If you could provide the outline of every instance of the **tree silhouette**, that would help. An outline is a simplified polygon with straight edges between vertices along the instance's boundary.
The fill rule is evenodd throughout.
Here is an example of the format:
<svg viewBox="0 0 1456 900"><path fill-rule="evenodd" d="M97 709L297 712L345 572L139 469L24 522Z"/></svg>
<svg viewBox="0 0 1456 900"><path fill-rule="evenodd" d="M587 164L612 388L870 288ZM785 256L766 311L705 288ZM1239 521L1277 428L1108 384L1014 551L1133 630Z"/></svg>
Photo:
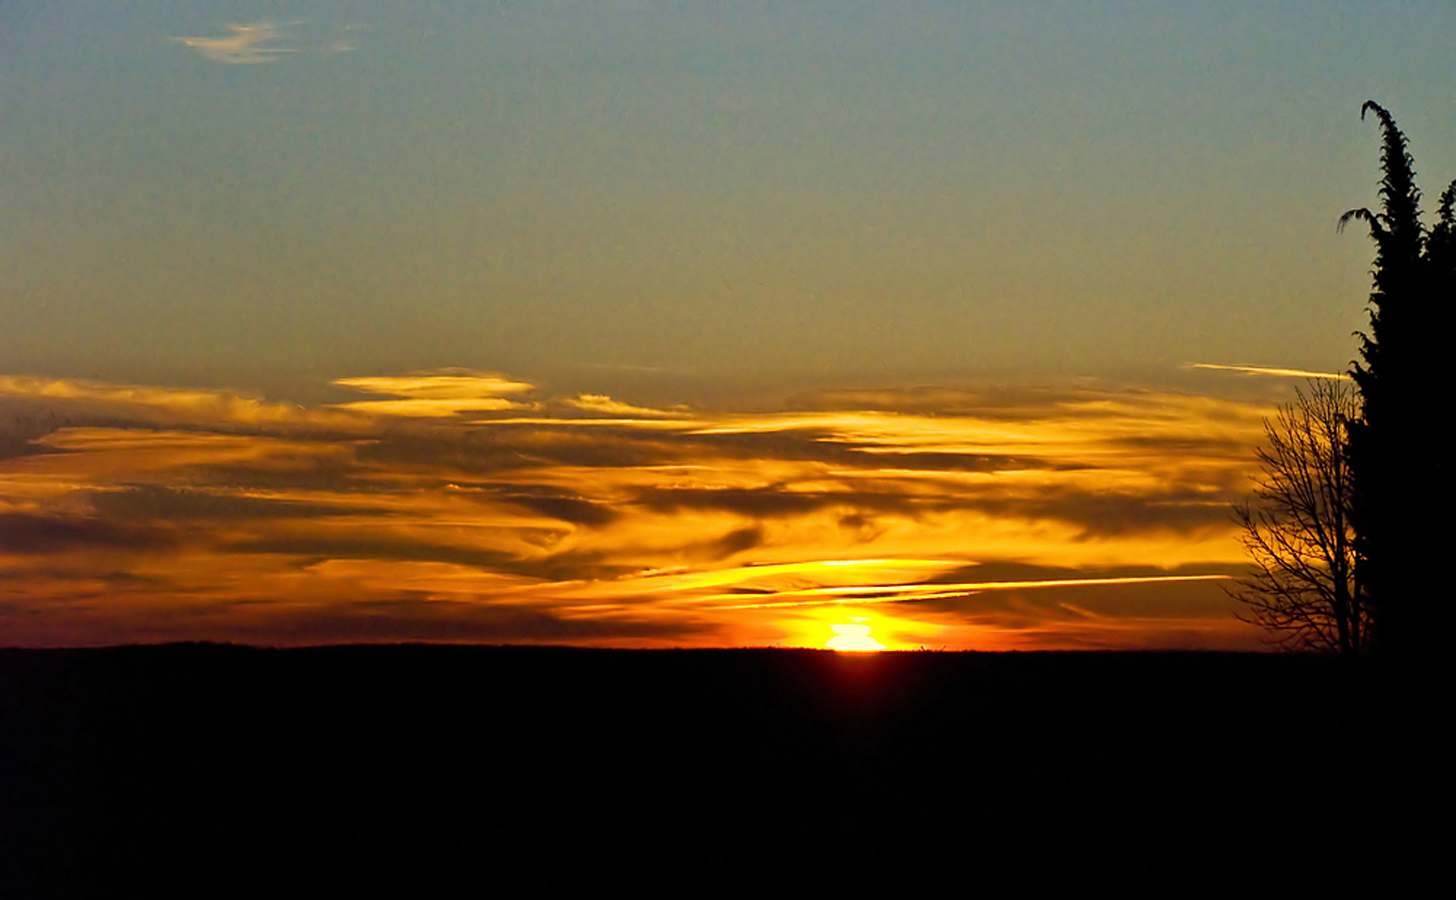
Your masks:
<svg viewBox="0 0 1456 900"><path fill-rule="evenodd" d="M1422 226L1413 160L1405 137L1388 111L1374 102L1365 102L1360 113L1374 112L1382 131L1380 212L1357 208L1341 216L1340 228L1353 219L1365 222L1376 245L1368 333L1359 333L1361 362L1354 362L1351 373L1361 394L1361 413L1350 425L1347 451L1354 489L1351 514L1355 528L1357 563L1379 646L1401 653L1429 651L1447 640L1451 615L1440 558L1451 546L1450 450L1430 399L1445 355L1453 352L1451 306L1456 254L1452 207L1456 199L1456 182L1441 196L1440 223L1427 235Z"/></svg>
<svg viewBox="0 0 1456 900"><path fill-rule="evenodd" d="M1310 381L1306 389L1297 391L1295 402L1281 407L1273 420L1265 419L1266 445L1257 452L1263 473L1252 501L1234 507L1244 542L1254 564L1254 572L1229 592L1245 607L1239 618L1270 629L1278 643L1289 649L1316 649L1352 654L1367 648L1370 621L1357 578L1355 535L1351 519L1352 486L1345 449L1347 424L1359 414L1355 389L1343 380Z"/></svg>

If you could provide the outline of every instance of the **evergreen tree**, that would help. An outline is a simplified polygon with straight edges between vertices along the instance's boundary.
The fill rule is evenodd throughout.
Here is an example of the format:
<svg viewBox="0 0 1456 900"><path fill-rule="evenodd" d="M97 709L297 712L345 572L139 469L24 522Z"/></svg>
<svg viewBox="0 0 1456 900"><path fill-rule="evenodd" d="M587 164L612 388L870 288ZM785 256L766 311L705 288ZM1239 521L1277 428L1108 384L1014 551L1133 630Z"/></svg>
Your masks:
<svg viewBox="0 0 1456 900"><path fill-rule="evenodd" d="M1435 394L1439 363L1453 351L1450 293L1456 268L1456 227L1452 214L1456 183L1442 195L1439 225L1427 235L1421 223L1414 167L1405 137L1387 110L1368 101L1360 113L1374 112L1382 130L1380 213L1361 208L1344 214L1340 226L1355 218L1366 223L1376 245L1368 333L1359 333L1361 359L1351 369L1362 398L1361 416L1349 428L1348 454L1354 485L1352 509L1360 578L1373 617L1376 646L1399 653L1428 653L1445 640L1452 605L1437 561L1451 546L1452 491L1448 484L1450 451Z"/></svg>

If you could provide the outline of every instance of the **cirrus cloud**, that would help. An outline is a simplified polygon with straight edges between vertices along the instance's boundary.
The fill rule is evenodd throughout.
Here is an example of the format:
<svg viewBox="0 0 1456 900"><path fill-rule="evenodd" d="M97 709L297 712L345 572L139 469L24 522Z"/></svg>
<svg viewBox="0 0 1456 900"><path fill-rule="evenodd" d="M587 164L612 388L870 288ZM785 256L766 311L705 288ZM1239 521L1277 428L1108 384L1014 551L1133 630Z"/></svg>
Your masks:
<svg viewBox="0 0 1456 900"><path fill-rule="evenodd" d="M206 36L174 36L169 39L195 51L201 56L214 62L231 65L249 65L273 63L294 55L312 53L338 54L354 51L357 47L351 37L341 34L307 40L298 33L301 26L308 25L306 19L280 23L266 20L250 23L229 23L224 27L229 34ZM344 32L356 32L361 26L347 25Z"/></svg>
<svg viewBox="0 0 1456 900"><path fill-rule="evenodd" d="M248 24L230 23L226 27L231 34L223 36L172 37L172 40L196 51L208 59L225 64L255 64L276 62L280 56L300 52L295 46L281 46L275 43L283 38L285 26L265 20Z"/></svg>

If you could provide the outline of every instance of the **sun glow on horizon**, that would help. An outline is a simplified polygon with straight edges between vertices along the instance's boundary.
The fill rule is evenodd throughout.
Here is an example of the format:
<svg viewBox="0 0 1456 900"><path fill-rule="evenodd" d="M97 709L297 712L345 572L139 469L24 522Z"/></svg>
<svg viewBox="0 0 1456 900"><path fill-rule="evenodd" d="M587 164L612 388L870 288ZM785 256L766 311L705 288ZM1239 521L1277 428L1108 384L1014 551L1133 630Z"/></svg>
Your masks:
<svg viewBox="0 0 1456 900"><path fill-rule="evenodd" d="M836 623L829 626L834 635L824 644L827 648L842 652L875 652L887 649L886 645L872 637L869 617L852 616L847 623Z"/></svg>

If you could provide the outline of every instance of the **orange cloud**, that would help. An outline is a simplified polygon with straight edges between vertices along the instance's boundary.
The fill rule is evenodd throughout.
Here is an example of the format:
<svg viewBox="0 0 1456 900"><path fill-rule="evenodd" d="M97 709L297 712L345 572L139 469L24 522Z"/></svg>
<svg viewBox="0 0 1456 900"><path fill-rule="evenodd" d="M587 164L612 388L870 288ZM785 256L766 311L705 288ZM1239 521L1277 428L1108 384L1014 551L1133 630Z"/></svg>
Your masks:
<svg viewBox="0 0 1456 900"><path fill-rule="evenodd" d="M230 393L0 376L0 414L11 404L12 426L0 439L0 628L14 643L35 644L207 638L281 643L406 639L570 642L615 645L814 644L845 624L833 615L869 616L874 639L893 647L1252 646L1258 636L1234 622L1218 583L1243 563L1227 505L1245 491L1266 408L1215 396L1081 386L977 392L951 389L805 394L779 412L656 410L593 394L533 401L534 386L499 374L445 371L340 379L334 385L382 397L309 409Z"/></svg>

